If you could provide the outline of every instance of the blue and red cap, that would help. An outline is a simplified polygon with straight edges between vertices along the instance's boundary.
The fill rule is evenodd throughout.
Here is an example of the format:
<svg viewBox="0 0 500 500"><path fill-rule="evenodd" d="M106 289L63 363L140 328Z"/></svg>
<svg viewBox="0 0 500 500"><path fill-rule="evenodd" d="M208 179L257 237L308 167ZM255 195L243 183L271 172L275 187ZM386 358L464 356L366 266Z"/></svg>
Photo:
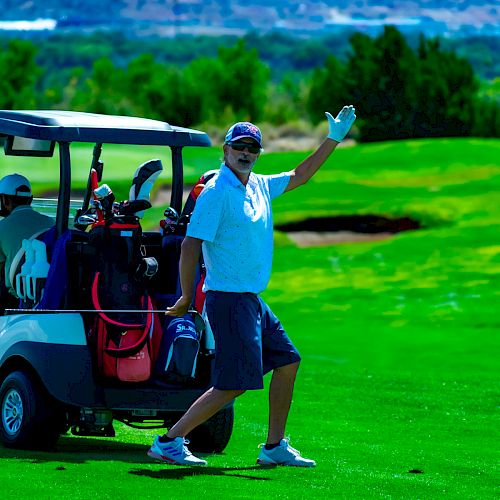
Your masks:
<svg viewBox="0 0 500 500"><path fill-rule="evenodd" d="M232 141L235 141L242 138L250 138L256 141L262 149L262 135L260 129L255 125L249 122L238 122L230 127L225 137L225 144Z"/></svg>

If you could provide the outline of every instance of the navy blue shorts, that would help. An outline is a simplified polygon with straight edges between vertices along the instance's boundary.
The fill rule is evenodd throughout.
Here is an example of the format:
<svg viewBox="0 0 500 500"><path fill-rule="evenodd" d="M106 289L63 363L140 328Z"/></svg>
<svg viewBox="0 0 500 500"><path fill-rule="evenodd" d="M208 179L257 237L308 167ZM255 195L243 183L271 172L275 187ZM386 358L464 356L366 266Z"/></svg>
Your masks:
<svg viewBox="0 0 500 500"><path fill-rule="evenodd" d="M206 297L206 312L215 338L216 354L215 361L214 388L221 390L246 390L263 388L263 375L276 368L301 361L300 355L288 337L279 320L263 300L253 293L239 293L208 291Z"/></svg>

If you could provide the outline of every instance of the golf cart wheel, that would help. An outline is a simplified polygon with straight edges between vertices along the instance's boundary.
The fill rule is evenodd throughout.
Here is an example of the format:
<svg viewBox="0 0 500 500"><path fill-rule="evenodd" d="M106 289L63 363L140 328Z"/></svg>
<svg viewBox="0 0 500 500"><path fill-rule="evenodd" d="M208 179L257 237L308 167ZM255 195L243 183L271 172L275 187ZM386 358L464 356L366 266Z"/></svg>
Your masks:
<svg viewBox="0 0 500 500"><path fill-rule="evenodd" d="M0 410L1 414L0 425L0 436L5 447L22 448L46 449L54 446L57 441L61 428L60 421L43 387L29 373L22 371L15 371L8 375L2 384L0 390Z"/></svg>
<svg viewBox="0 0 500 500"><path fill-rule="evenodd" d="M207 453L219 453L223 451L229 442L232 432L234 420L234 407L232 406L221 410L204 423L199 426L186 436L190 440L189 449L193 451Z"/></svg>

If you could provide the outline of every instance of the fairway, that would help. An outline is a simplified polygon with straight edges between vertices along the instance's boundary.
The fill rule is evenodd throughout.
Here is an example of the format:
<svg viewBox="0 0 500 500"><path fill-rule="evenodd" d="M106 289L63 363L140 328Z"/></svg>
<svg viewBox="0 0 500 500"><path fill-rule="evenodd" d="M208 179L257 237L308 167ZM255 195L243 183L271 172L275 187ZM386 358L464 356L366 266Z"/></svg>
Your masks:
<svg viewBox="0 0 500 500"><path fill-rule="evenodd" d="M249 392L237 401L234 435L224 453L206 457L210 465L202 469L168 466L153 462L145 455L156 430L133 430L116 422L116 439L63 436L53 453L0 449L0 491L2 498L137 499L227 498L456 499L493 499L497 493L498 403L498 359L500 244L500 141L483 139L439 139L379 143L339 148L309 184L277 199L273 206L276 223L322 216L371 214L395 217L409 216L422 223L423 229L400 233L386 240L304 248L299 248L283 233L277 232L273 276L264 297L279 317L303 356L288 426L292 446L319 463L314 470L257 467L258 444L266 441L267 391ZM161 151L122 154L118 145L105 150L106 171L103 180L124 194L134 171L142 161L165 154ZM185 173L191 184L202 172L219 166L220 148L185 150ZM258 164L258 173L277 173L295 167L307 153L264 153ZM82 183L90 161L91 150L74 151ZM39 192L53 187L41 171L30 176ZM145 225L154 228L165 207L156 207ZM7 173L11 160L1 156L0 173ZM23 158L24 173L29 173L30 158Z"/></svg>

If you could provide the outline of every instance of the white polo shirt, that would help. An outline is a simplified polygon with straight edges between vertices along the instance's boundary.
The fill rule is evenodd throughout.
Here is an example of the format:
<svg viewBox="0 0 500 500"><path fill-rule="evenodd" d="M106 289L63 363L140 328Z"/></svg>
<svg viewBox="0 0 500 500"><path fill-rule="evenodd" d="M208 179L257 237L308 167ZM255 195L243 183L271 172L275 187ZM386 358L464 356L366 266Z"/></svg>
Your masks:
<svg viewBox="0 0 500 500"><path fill-rule="evenodd" d="M203 291L245 292L260 293L266 288L271 275L273 248L273 228L271 200L284 192L290 180L290 174L264 175L251 173L247 184L245 187L230 168L223 163L218 173L208 182L197 200L186 235L203 240L202 249L207 272Z"/></svg>

